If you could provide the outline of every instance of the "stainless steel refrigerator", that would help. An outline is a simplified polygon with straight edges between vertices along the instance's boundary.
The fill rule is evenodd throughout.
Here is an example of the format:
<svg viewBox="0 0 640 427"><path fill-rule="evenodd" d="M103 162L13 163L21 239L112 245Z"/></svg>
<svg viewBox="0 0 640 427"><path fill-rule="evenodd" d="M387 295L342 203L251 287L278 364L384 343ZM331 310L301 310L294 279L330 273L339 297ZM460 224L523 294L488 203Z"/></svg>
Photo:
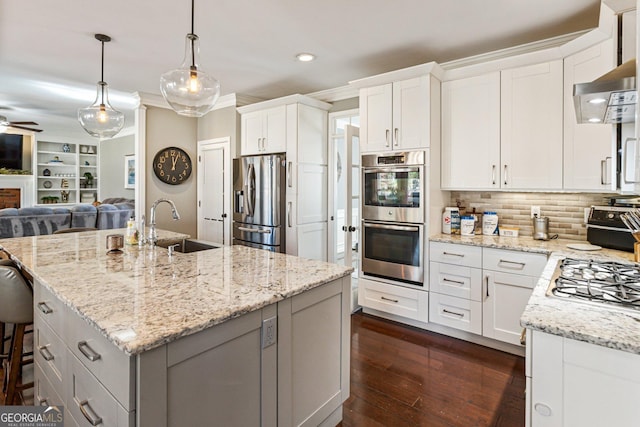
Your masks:
<svg viewBox="0 0 640 427"><path fill-rule="evenodd" d="M270 155L248 156L233 160L233 192L234 196L233 227L233 243L272 251L285 253L285 191L286 159L285 154L274 154Z"/></svg>

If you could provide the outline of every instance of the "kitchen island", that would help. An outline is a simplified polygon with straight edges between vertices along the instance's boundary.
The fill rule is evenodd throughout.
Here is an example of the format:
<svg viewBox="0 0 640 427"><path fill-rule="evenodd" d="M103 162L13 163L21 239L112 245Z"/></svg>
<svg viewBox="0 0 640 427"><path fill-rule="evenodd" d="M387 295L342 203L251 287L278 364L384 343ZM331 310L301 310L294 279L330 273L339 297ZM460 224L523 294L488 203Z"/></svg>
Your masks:
<svg viewBox="0 0 640 427"><path fill-rule="evenodd" d="M105 237L119 230L99 231L1 240L0 245L34 279L36 403L64 405L71 425L103 425L170 426L199 425L336 425L342 417L342 403L349 395L350 268L239 246L169 256L165 248L149 246L125 246L122 253L106 254ZM177 241L189 236L159 231L159 242Z"/></svg>

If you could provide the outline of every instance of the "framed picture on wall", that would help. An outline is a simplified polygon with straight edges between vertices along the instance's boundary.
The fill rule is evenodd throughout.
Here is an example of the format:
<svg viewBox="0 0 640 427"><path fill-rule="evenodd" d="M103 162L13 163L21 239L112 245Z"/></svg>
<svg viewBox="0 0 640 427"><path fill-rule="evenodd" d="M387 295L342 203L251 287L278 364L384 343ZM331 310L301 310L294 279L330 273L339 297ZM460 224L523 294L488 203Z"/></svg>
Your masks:
<svg viewBox="0 0 640 427"><path fill-rule="evenodd" d="M125 155L124 158L125 162L124 167L124 189L135 189L135 154L130 155Z"/></svg>

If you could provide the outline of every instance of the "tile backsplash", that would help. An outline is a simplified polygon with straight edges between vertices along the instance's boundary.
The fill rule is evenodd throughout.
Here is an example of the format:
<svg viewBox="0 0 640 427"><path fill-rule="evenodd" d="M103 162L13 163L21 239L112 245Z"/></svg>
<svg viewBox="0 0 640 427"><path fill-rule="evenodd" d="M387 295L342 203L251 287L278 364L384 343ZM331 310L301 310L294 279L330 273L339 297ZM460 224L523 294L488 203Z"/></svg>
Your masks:
<svg viewBox="0 0 640 427"><path fill-rule="evenodd" d="M499 226L510 226L519 227L519 235L524 236L532 236L531 206L541 206L541 215L549 217L549 231L551 235L558 234L560 238L579 240L586 240L586 228L584 223L585 209L595 205L606 205L612 194L570 193L522 193L500 192L466 192L452 191L450 205L464 207L468 213L475 207L477 212L482 212L486 210L496 211L499 218Z"/></svg>

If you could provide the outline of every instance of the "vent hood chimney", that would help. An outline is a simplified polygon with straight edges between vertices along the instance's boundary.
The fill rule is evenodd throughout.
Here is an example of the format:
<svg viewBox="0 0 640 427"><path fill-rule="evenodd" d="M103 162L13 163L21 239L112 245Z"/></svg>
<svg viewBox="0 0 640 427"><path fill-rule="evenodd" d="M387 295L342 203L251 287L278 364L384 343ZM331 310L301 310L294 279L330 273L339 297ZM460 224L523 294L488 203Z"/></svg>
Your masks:
<svg viewBox="0 0 640 427"><path fill-rule="evenodd" d="M637 93L636 84L636 60L632 59L626 62L590 83L574 84L574 100L577 123L608 123L612 124L634 122L636 114Z"/></svg>

